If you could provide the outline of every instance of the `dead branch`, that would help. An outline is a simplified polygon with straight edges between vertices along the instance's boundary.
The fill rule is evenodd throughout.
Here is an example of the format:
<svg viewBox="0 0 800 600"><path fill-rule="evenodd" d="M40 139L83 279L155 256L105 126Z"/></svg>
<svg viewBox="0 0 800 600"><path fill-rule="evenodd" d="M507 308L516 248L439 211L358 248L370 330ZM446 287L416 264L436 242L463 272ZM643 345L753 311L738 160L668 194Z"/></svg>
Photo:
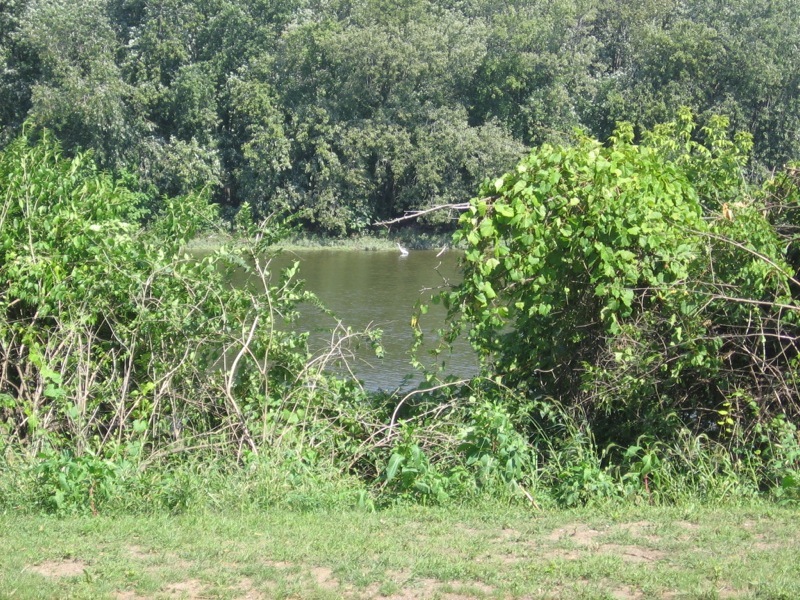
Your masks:
<svg viewBox="0 0 800 600"><path fill-rule="evenodd" d="M469 208L470 204L468 201L464 203L456 203L437 205L423 210L413 211L405 211L405 215L391 220L375 222L374 225L381 225L386 226L409 220L415 219L423 215L441 210L453 210L464 211Z"/></svg>

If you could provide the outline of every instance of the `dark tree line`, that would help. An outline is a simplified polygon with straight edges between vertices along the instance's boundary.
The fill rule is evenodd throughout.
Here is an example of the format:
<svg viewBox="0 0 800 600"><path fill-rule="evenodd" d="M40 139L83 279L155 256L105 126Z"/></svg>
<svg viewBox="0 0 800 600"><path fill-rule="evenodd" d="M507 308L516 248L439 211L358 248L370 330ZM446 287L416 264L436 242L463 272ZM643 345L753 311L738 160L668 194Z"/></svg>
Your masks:
<svg viewBox="0 0 800 600"><path fill-rule="evenodd" d="M245 200L260 214L287 210L301 214L310 228L340 234L364 229L376 220L433 204L468 199L485 176L512 168L529 146L569 139L577 126L604 140L623 119L642 129L673 118L680 106L688 106L704 124L714 112L729 116L732 128L752 132L755 145L751 168L754 178L800 154L800 5L790 0L625 0L617 2L590 0L187 0L86 0L75 4L48 0L1 0L0 5L0 146L14 138L26 120L54 131L68 150L91 149L102 167L132 173L153 198L184 193L205 186L231 213Z"/></svg>

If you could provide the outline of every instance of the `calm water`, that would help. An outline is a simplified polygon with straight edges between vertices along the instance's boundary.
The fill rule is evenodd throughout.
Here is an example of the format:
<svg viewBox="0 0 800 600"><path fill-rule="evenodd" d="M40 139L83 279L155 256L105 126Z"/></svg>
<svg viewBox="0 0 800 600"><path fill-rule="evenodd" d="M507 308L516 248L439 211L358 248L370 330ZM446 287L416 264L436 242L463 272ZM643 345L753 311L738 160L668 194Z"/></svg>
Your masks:
<svg viewBox="0 0 800 600"><path fill-rule="evenodd" d="M295 260L300 261L299 278L306 281L306 289L314 292L345 326L357 330L371 327L383 330L382 345L386 355L380 360L366 343L356 351L350 367L368 389L392 389L420 380L410 365L413 336L410 322L417 300L428 301L433 294L458 282L460 278L458 267L460 252L448 251L437 258L438 251L411 251L408 256L402 256L396 251L362 251L325 249L285 252L273 261L274 266L286 265ZM329 330L336 325L336 319L322 313L313 306L303 306L298 329L312 332L312 349L319 352L330 339ZM438 358L445 363L445 373L463 377L477 373L477 358L465 340L460 340L453 352ZM444 325L444 309L429 302L430 311L419 320L428 348L435 347L438 339L435 332ZM419 355L425 364L433 364L434 359L423 353Z"/></svg>

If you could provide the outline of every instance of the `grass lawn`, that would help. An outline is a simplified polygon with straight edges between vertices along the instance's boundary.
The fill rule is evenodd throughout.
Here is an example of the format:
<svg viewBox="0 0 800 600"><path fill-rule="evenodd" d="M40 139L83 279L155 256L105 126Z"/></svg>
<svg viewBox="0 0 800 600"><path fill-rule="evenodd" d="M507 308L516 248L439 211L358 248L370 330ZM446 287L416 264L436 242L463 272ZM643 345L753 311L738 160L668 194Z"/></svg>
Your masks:
<svg viewBox="0 0 800 600"><path fill-rule="evenodd" d="M6 514L0 517L0 598L322 598L460 599L473 598L800 598L800 534L797 511L767 506L716 508L610 508L575 511L537 511L488 506L481 508L398 508L377 512L275 512L177 516L105 516L59 519L54 517Z"/></svg>

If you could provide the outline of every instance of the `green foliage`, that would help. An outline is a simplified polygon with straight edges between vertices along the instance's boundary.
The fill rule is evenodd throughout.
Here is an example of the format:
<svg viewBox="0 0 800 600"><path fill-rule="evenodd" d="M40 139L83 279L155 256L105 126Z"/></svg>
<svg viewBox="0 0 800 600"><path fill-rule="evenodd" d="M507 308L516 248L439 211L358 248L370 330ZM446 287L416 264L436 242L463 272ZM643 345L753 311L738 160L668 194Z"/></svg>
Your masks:
<svg viewBox="0 0 800 600"><path fill-rule="evenodd" d="M481 487L489 486L497 479L504 483L513 483L525 480L531 473L535 465L531 449L527 441L514 427L510 416L504 406L485 400L483 403L470 407L468 424L460 435L462 441L458 449L465 455L467 468L474 473L477 484Z"/></svg>
<svg viewBox="0 0 800 600"><path fill-rule="evenodd" d="M513 132L515 137L531 145L565 138L572 128L580 124L579 110L592 96L591 64L596 55L596 44L589 32L592 8L583 3L571 2L550 3L518 3L487 18L491 32L486 41L486 51L473 82L471 111L483 118L496 117Z"/></svg>
<svg viewBox="0 0 800 600"><path fill-rule="evenodd" d="M798 8L791 0L738 2L719 10L718 2L591 1L519 2L422 0L395 6L381 0L308 4L305 0L276 3L236 0L131 2L120 0L93 0L76 4L32 0L7 2L0 9L0 146L11 141L27 118L55 132L69 154L90 148L102 167L132 172L143 189L173 197L208 185L214 199L233 209L248 201L257 219L286 210L301 215L307 228L340 235L364 230L376 221L439 203L463 202L487 173L507 170L522 154L524 145L567 142L574 127L582 127L601 140L609 137L620 119L640 130L677 117L679 106L689 106L705 126L719 113L754 138L753 160L748 175L757 178L799 155L800 109L797 94ZM442 213L431 213L425 223L442 228L452 225Z"/></svg>
<svg viewBox="0 0 800 600"><path fill-rule="evenodd" d="M90 450L80 456L75 456L68 450L57 451L47 450L40 455L35 470L37 476L38 506L61 515L70 512L74 512L86 514L97 513L98 507L103 508L120 492L120 484L126 472L131 470L131 464L126 461L119 463L96 455Z"/></svg>
<svg viewBox="0 0 800 600"><path fill-rule="evenodd" d="M704 433L741 449L755 441L754 427L782 413L795 420L800 414L797 402L795 344L798 309L792 291L795 284L784 252L787 242L771 223L771 215L785 214L785 209L766 202L765 192L747 184L743 174L751 145L747 136L728 137L726 119L713 119L698 131L688 110L681 113L680 120L644 133L636 145L631 125L622 124L606 146L580 135L571 146L543 145L517 166L516 170L484 185L462 220L456 241L466 243L463 283L445 298L452 314L468 324L474 345L505 383L523 394L544 395L585 411L601 444L631 445L644 433L666 442L676 432L674 417L696 433Z"/></svg>
<svg viewBox="0 0 800 600"><path fill-rule="evenodd" d="M96 169L87 154L63 160L58 146L46 132L35 145L25 136L11 143L0 157L2 208L0 215L0 278L7 283L0 294L4 311L0 317L2 420L9 436L36 451L70 449L78 466L84 454L102 456L110 444L128 441L148 447L171 442L183 445L196 436L210 437L220 443L239 441L255 449L256 428L265 437L272 426L271 408L281 415L284 401L292 401L292 389L306 390L299 376L308 358L304 335L279 329L276 322L293 320L298 302L313 300L294 278L296 266L273 278L258 240L250 247L234 251L223 248L204 258L190 258L183 249L188 241L215 220L215 212L203 194L167 199L146 230L138 223L144 216L142 199L119 181ZM231 288L226 271L233 268L251 269L256 286L248 291Z"/></svg>
<svg viewBox="0 0 800 600"><path fill-rule="evenodd" d="M447 490L451 482L448 477L431 464L425 452L415 440L413 427L406 426L399 433L400 439L395 445L387 463L384 475L385 483L402 496L418 499L423 502L444 502L448 497Z"/></svg>
<svg viewBox="0 0 800 600"><path fill-rule="evenodd" d="M421 389L411 394L419 397L410 405L404 405L408 398L402 400L391 421L400 420L390 427L385 439L371 454L371 460L376 466L383 488L379 500L391 500L397 496L427 503L443 503L483 497L518 499L524 497L523 489L535 482L537 468L534 450L515 425L513 416L498 402L497 388L475 379L467 386L454 385L436 386L430 390ZM385 443L388 451L380 451Z"/></svg>
<svg viewBox="0 0 800 600"><path fill-rule="evenodd" d="M25 117L53 131L70 148L91 148L99 162L107 168L122 168L133 165L135 160L131 143L141 133L142 119L130 107L130 88L116 62L117 41L113 26L105 12L105 0L97 0L68 6L45 0L38 2L28 2L20 18L17 41L19 53L36 66L32 80L25 82L30 88L30 109Z"/></svg>
<svg viewBox="0 0 800 600"><path fill-rule="evenodd" d="M675 117L678 106L687 106L705 118L715 114L727 115L736 128L750 132L754 136L756 161L776 168L797 155L796 144L787 138L787 132L797 128L795 81L798 68L786 50L796 43L799 30L791 25L798 17L796 4L786 1L771 3L758 0L731 4L720 11L717 3L706 0L694 0L688 3L666 2L624 2L600 6L593 27L607 76L601 79L595 102L586 107L586 122L591 123L593 133L603 138L610 134L617 120L626 120L647 128Z"/></svg>
<svg viewBox="0 0 800 600"><path fill-rule="evenodd" d="M756 431L764 448L761 454L765 464L766 478L773 484L772 491L782 502L795 502L800 501L800 438L797 431L797 427L793 422L787 421L783 415L780 415L767 424L757 426Z"/></svg>
<svg viewBox="0 0 800 600"><path fill-rule="evenodd" d="M553 484L552 491L555 500L560 506L570 507L594 504L602 504L621 497L621 488L619 480L601 466L600 458L592 443L580 436L576 439L568 440L560 454L557 469L556 478Z"/></svg>

